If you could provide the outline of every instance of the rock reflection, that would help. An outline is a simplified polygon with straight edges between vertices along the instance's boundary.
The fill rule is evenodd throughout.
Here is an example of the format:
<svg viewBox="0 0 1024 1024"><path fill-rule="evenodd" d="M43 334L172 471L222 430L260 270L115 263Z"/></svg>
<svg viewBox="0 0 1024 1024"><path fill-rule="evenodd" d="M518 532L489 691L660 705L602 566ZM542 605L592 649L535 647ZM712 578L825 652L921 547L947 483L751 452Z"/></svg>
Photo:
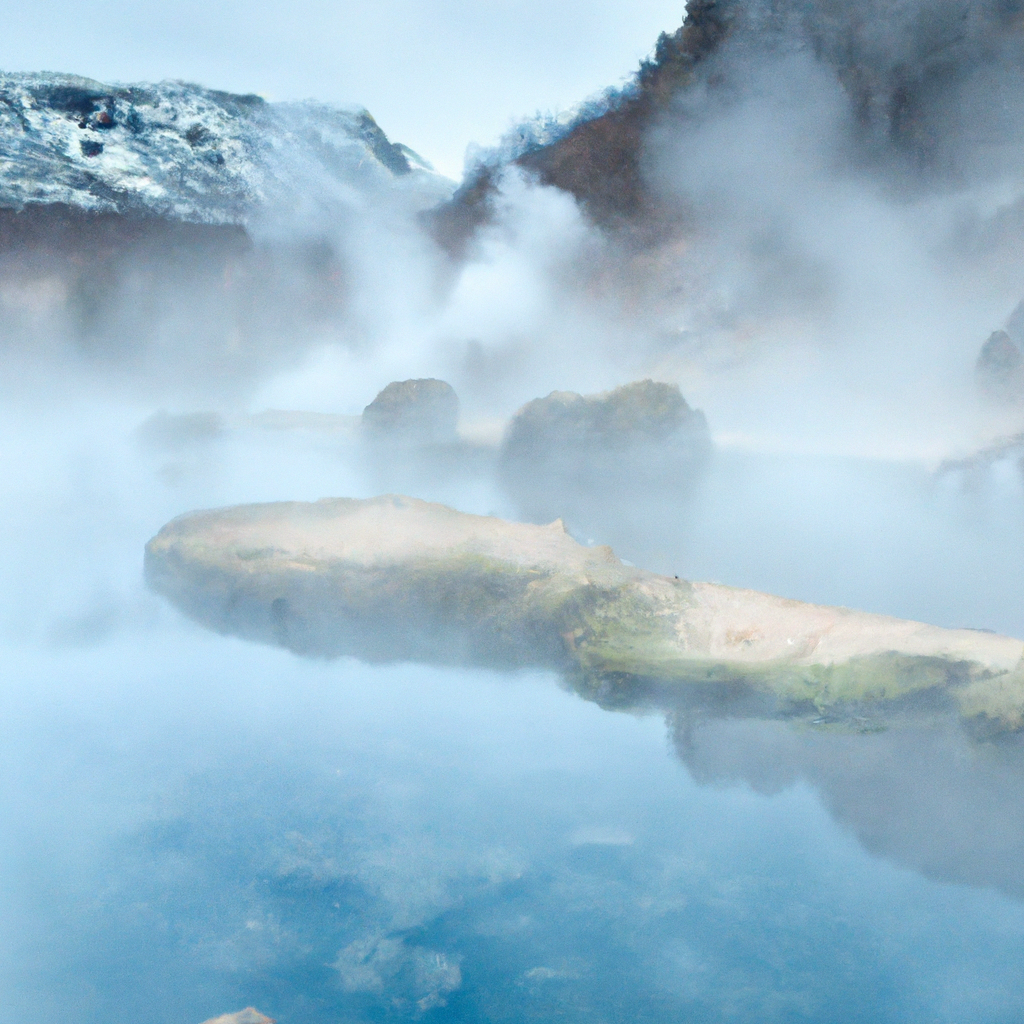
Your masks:
<svg viewBox="0 0 1024 1024"><path fill-rule="evenodd" d="M681 707L662 700L675 751L694 779L704 785L746 784L761 794L774 794L801 782L813 788L836 821L851 831L867 851L941 882L994 887L1018 900L1024 894L1024 739L1019 734L986 741L971 736L956 722L938 716L909 720L884 729L854 717L844 722L783 721L721 715L691 706Z"/></svg>

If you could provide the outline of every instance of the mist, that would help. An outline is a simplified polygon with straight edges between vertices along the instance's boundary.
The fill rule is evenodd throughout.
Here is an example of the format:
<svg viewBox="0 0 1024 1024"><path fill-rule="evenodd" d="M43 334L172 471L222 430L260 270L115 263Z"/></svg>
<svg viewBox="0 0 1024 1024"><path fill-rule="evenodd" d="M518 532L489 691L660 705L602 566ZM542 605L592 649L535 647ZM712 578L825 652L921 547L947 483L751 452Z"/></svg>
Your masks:
<svg viewBox="0 0 1024 1024"><path fill-rule="evenodd" d="M526 113L565 107L624 78L648 51L657 33L680 18L680 5L657 0L625 8L611 3L591 8L591 16L582 22L574 5L490 4L485 13L470 5L408 3L398 0L364 9L339 9L315 0L290 5L230 3L215 8L187 2L126 4L115 0L94 0L76 16L58 2L40 4L31 20L10 3L0 8L10 28L0 46L0 65L11 71L60 70L106 81L194 80L239 93L255 93L280 101L318 100L336 104L363 103L397 136L452 178L461 174L467 144L489 144Z"/></svg>
<svg viewBox="0 0 1024 1024"><path fill-rule="evenodd" d="M554 186L528 161L585 122L631 102L639 79L614 92L644 50L579 77L551 70L550 106L594 99L529 121L540 99L516 85L516 124L494 96L499 72L459 37L468 54L447 86L487 106L460 182L453 146L406 77L388 83L389 104L322 90L317 99L367 102L404 164L398 173L319 133L328 108L310 103L268 104L265 176L233 214L180 219L26 207L0 210L0 579L0 648L4 665L0 864L0 1021L199 1021L252 1004L283 1022L598 1017L609 1020L1012 1021L1021 1014L1020 742L972 735L941 717L885 730L822 720L812 729L650 693L620 699L576 690L556 673L311 659L204 631L145 587L143 545L176 514L252 502L400 493L516 520L563 518L572 535L650 570L933 623L1024 636L1023 394L979 387L978 355L992 332L1006 328L1024 295L1020 16L1013 5L730 3L715 8L731 27L645 121L635 157L644 203L632 218L602 217L585 191ZM558 391L593 397L644 379L679 388L689 432L662 439L543 432L517 476L508 472L519 410ZM391 381L448 382L458 417L441 432L371 433L364 410ZM205 87L259 90L221 50L197 48L182 65L171 45L139 77L200 77ZM492 186L483 216L457 251L439 236L437 215L485 171ZM272 67L268 89L291 101L328 80L323 69L292 77ZM108 59L66 69L131 78L137 65ZM447 177L427 166L434 131ZM650 44L656 29L618 11ZM532 50L524 14L516 52Z"/></svg>

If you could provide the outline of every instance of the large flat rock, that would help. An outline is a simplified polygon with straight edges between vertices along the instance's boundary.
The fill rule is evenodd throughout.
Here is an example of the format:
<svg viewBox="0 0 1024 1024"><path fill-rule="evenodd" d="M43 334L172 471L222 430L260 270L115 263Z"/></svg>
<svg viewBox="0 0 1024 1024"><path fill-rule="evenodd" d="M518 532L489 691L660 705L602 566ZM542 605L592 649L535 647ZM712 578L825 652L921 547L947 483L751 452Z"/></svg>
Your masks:
<svg viewBox="0 0 1024 1024"><path fill-rule="evenodd" d="M1024 722L1024 642L975 630L951 630L864 612L808 604L747 590L664 577L623 564L609 548L580 546L557 521L544 527L473 515L411 498L391 495L366 500L344 499L253 505L190 513L168 523L146 547L148 583L196 620L214 629L316 656L353 655L375 661L405 660L514 667L545 665L562 669L584 693L612 701L644 689L681 694L696 700L743 700L780 715L854 708L890 711L950 709L991 729L1019 729Z"/></svg>

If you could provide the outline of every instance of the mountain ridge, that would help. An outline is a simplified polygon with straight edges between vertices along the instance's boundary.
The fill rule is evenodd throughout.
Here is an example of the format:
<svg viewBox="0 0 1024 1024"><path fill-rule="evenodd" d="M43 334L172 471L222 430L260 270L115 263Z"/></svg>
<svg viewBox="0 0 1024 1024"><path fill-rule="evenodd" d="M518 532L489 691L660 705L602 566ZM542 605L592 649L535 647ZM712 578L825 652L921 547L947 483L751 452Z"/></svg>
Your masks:
<svg viewBox="0 0 1024 1024"><path fill-rule="evenodd" d="M397 179L414 179L433 201L445 194L444 179L410 160L413 151L391 141L364 107L336 107L314 102L272 103L259 96L235 94L180 81L111 85L75 75L49 72L0 73L0 207L21 210L36 205L62 204L84 211L158 217L209 224L246 224L269 208L290 208L311 195L322 201L343 200L347 192L374 192L391 187Z"/></svg>

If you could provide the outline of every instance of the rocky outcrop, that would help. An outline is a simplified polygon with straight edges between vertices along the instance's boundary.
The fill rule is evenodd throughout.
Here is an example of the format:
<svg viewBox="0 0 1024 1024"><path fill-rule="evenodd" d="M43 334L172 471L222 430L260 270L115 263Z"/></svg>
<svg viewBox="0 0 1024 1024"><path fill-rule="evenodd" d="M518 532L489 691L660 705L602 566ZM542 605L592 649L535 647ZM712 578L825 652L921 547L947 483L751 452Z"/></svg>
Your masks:
<svg viewBox="0 0 1024 1024"><path fill-rule="evenodd" d="M868 613L805 604L751 591L664 577L623 564L609 548L588 548L571 539L560 523L538 526L467 514L411 498L388 496L366 500L342 499L246 506L188 514L168 523L146 547L147 582L193 618L213 629L315 656L352 655L374 661L418 660L442 664L555 667L565 672L583 694L605 703L631 703L645 694L660 694L660 703L731 707L761 715L845 718L866 708L888 720L899 714L949 710L986 729L1017 730L1024 726L1024 642L982 632L943 629Z"/></svg>
<svg viewBox="0 0 1024 1024"><path fill-rule="evenodd" d="M847 108L850 149L858 161L910 190L932 186L937 178L993 172L1016 163L1020 136L1013 105L1000 98L1013 92L1024 50L1024 22L1020 0L922 0L896 5L877 0L843 5L827 0L690 0L682 26L659 37L652 55L625 86L582 105L572 117L524 122L474 168L456 194L430 218L435 235L452 254L464 254L475 229L493 216L493 200L505 167L519 167L542 183L569 192L594 222L614 231L625 231L634 244L648 245L693 227L687 210L659 195L651 149L659 130L685 128L746 95L754 66L778 67L780 78L789 73L784 64L795 56L809 56L833 78Z"/></svg>
<svg viewBox="0 0 1024 1024"><path fill-rule="evenodd" d="M393 382L387 385L363 411L362 422L364 436L377 445L410 447L437 444L449 444L456 441L459 413L459 401L456 393L448 382L432 378Z"/></svg>
<svg viewBox="0 0 1024 1024"><path fill-rule="evenodd" d="M349 260L346 224L385 210L415 211L431 207L452 193L452 182L424 169L411 152L389 140L367 111L308 103L278 104L177 82L116 87L67 74L0 74L0 349L50 363L53 348L106 374L121 373L171 395L247 387L254 375L292 362L324 329L344 326Z"/></svg>
<svg viewBox="0 0 1024 1024"><path fill-rule="evenodd" d="M503 167L508 163L536 176L542 182L568 191L595 221L612 227L654 220L656 203L644 177L645 136L679 90L693 83L695 70L716 52L729 33L736 5L724 0L690 0L683 25L672 34L661 33L652 59L644 61L631 82L622 90L610 92L598 102L584 105L577 116L564 123L523 123L503 148L472 170L453 197L430 215L429 223L437 240L453 255L463 255L475 229L491 219L493 199Z"/></svg>
<svg viewBox="0 0 1024 1024"><path fill-rule="evenodd" d="M979 388L985 396L1004 404L1018 404L1024 401L1024 355L1005 330L999 330L992 333L981 349L976 363L975 372Z"/></svg>
<svg viewBox="0 0 1024 1024"><path fill-rule="evenodd" d="M541 522L561 517L574 523L588 523L598 510L628 493L630 499L668 489L675 493L683 492L699 473L712 449L705 416L687 404L677 385L647 380L628 384L606 393L585 396L571 392L556 392L526 404L511 421L500 446L499 465L502 482L524 517Z"/></svg>

